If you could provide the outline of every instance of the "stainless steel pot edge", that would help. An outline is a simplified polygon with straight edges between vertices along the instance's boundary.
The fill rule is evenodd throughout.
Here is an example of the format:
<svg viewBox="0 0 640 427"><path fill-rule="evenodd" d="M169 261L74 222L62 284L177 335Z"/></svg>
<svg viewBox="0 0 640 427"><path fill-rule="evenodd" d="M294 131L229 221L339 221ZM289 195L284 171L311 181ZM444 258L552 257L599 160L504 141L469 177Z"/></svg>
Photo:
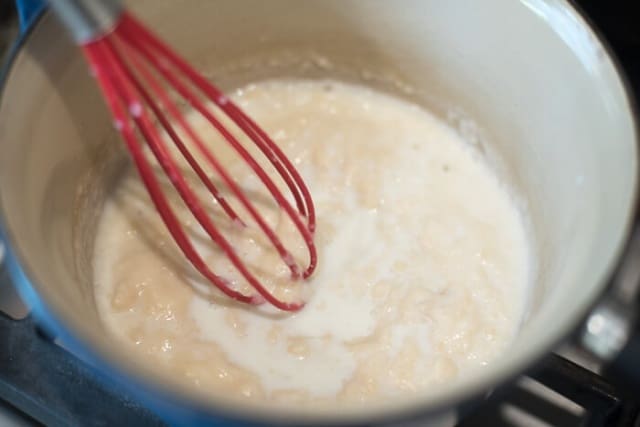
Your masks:
<svg viewBox="0 0 640 427"><path fill-rule="evenodd" d="M0 239L7 243L4 263L21 296L32 309L32 313L40 325L64 342L74 353L91 362L104 380L115 385L125 386L146 405L171 421L186 425L211 423L214 416L219 423L224 419L246 425L265 423L265 418L257 418L262 414L253 412L248 420L247 413L233 412L227 408L211 406L206 409L185 401L175 400L177 396L149 388L138 379L127 375L96 353L74 335L68 325L63 325L52 309L37 294L29 279L30 273L17 261L20 256L11 244L13 239L6 227L0 203ZM428 417L432 418L448 412L453 408L463 411L488 392L484 388L477 386L466 391L461 398L449 397L435 401L427 407L401 406L386 414L375 412L346 418L320 417L302 419L284 415L273 419L273 413L264 414L270 423L303 424L379 425L401 421L405 425ZM519 370L515 367L495 378L499 382L511 382L521 375L523 370L534 370L541 366L546 355L563 342L585 321L600 302L599 297L578 317L574 323L558 333L558 337L523 361ZM635 142L638 147L639 126L637 116L637 106L630 90L630 86L617 58L598 30L589 21L577 5L564 0L564 7L588 28L605 50L625 91L634 126ZM0 74L0 98L19 53L47 12L42 10L33 21L33 25L24 32L13 47ZM634 202L627 217L625 226L627 238L619 243L615 256L616 260L603 275L602 281L609 280L615 271L627 245L637 210L639 197L638 174L634 186ZM599 296L610 291L611 282Z"/></svg>

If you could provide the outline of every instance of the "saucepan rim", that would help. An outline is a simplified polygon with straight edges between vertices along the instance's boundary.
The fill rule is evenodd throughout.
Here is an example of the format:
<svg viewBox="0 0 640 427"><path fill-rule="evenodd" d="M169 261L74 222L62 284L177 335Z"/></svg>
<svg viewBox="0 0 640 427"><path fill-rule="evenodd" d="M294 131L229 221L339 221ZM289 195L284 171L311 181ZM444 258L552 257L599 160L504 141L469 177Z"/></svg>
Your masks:
<svg viewBox="0 0 640 427"><path fill-rule="evenodd" d="M51 331L75 353L90 361L102 379L117 386L124 385L148 407L169 418L181 417L187 420L217 419L226 418L231 421L295 423L350 424L356 425L383 424L401 421L406 422L449 412L453 409L461 410L487 393L487 390L509 382L536 366L576 330L611 286L608 282L620 261L627 245L637 209L638 197L638 166L636 165L632 202L624 224L624 238L618 242L611 263L603 272L599 281L600 291L595 294L593 301L574 316L572 321L555 331L555 336L530 351L527 356L492 377L490 381L478 382L457 394L423 403L412 401L406 405L363 413L307 414L292 412L286 410L246 412L209 402L205 403L190 399L167 390L158 390L140 376L129 373L120 364L106 358L80 337L71 325L65 324L62 318L38 293L30 278L34 276L26 259L19 252L16 238L7 227L3 208L0 201L0 240L5 242L6 250L4 264L20 294L32 310L32 314L43 327ZM638 124L636 104L626 77L612 49L582 11L574 4L561 0L561 6L584 26L602 47L615 70L616 76L624 90L633 128L635 144L638 148ZM12 49L0 73L0 100L4 95L4 91L15 68L16 61L25 46L48 12L44 10L40 12L29 28L19 37Z"/></svg>

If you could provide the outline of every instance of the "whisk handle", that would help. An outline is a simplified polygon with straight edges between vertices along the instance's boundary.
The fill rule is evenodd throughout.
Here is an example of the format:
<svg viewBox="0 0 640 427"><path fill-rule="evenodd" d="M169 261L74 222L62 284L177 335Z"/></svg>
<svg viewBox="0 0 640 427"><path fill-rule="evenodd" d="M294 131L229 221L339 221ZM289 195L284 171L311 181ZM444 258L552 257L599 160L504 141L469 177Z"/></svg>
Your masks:
<svg viewBox="0 0 640 427"><path fill-rule="evenodd" d="M75 41L81 45L96 39L107 33L112 29L122 10L122 6L119 0L48 0L52 9L58 16L70 31Z"/></svg>

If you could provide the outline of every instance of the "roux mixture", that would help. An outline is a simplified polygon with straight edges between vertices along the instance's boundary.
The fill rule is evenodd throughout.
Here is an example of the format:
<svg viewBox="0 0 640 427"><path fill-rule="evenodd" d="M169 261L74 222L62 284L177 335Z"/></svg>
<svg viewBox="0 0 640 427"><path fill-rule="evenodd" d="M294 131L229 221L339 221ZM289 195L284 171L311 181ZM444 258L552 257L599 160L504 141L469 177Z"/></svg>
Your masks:
<svg viewBox="0 0 640 427"><path fill-rule="evenodd" d="M318 217L316 239L320 263L311 280L291 284L285 267L251 224L244 231L220 214L220 207L198 187L204 203L246 262L283 299L305 299L307 307L295 314L280 312L265 305L258 308L234 303L214 289L191 267L167 233L134 170L124 177L107 203L99 225L94 261L96 302L107 329L135 352L205 392L215 389L246 398L277 402L334 403L365 402L419 390L431 390L473 374L505 351L517 331L523 315L531 260L524 220L509 193L480 156L455 131L418 106L366 88L330 81L283 81L258 82L235 92L232 97L271 135L302 173L314 198ZM189 120L223 158L240 185L247 191L302 265L307 261L304 246L284 215L268 199L258 181L235 157L224 151L220 138L201 117L191 113ZM240 289L250 290L174 195L170 192L176 211L212 270Z"/></svg>

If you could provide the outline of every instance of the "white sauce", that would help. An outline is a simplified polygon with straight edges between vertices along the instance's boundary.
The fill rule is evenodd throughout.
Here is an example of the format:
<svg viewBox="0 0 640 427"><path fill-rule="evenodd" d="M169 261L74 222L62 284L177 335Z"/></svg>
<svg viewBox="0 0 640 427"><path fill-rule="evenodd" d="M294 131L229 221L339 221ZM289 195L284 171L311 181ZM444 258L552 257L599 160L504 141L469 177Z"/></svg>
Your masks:
<svg viewBox="0 0 640 427"><path fill-rule="evenodd" d="M266 267L259 277L286 298L304 297L309 303L300 313L286 314L264 306L259 309L229 303L193 270L168 236L135 173L126 177L106 206L98 232L95 255L96 299L107 330L178 376L205 391L214 388L249 398L285 402L364 402L412 391L430 389L473 374L505 350L517 331L523 312L531 260L523 219L510 196L488 166L453 130L419 107L372 90L336 82L276 81L255 84L238 91L233 98L270 134L294 162L310 187L318 212L317 242L320 264L309 283L288 284L286 269L272 251L265 251L257 231L229 231L231 240L250 266ZM263 211L301 263L305 262L304 248L278 209L266 206ZM249 290L204 236L196 244L215 272L231 279L238 287ZM220 153L243 188L262 192L257 180L226 153ZM201 118L192 114L189 119L218 151L223 144ZM183 207L177 212L194 237L204 235ZM230 222L218 215L216 225ZM208 200L212 213L220 208Z"/></svg>

